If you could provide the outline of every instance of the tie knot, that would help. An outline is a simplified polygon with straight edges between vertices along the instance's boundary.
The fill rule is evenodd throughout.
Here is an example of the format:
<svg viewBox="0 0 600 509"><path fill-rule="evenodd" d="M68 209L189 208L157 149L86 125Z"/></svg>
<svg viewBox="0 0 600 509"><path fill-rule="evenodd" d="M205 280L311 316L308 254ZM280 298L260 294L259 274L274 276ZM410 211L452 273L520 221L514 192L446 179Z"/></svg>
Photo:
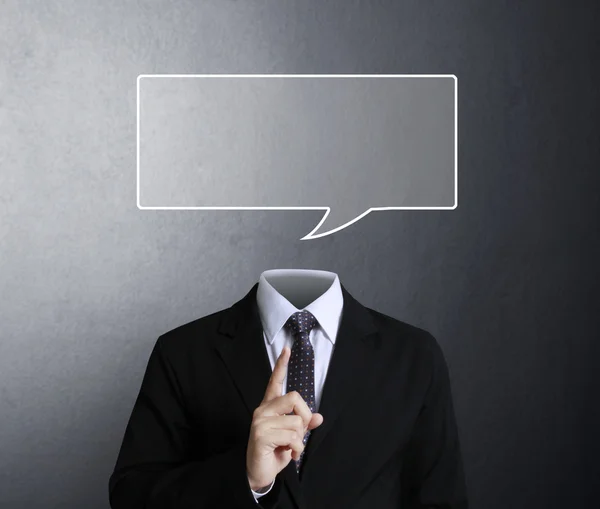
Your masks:
<svg viewBox="0 0 600 509"><path fill-rule="evenodd" d="M318 323L315 317L308 311L304 310L302 311L296 312L286 321L285 327L289 328L293 335L304 333L309 333Z"/></svg>

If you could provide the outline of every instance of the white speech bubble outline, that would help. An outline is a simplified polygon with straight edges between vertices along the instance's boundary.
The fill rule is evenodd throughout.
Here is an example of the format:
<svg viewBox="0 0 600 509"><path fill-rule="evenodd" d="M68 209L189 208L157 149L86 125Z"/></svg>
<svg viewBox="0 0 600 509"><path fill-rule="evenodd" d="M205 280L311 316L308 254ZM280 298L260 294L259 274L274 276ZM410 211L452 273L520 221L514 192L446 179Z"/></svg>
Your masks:
<svg viewBox="0 0 600 509"><path fill-rule="evenodd" d="M458 206L458 77L453 74L139 74L136 82L136 125L136 202L138 210L326 210L324 216L311 232L299 240L310 240L330 235L351 225L373 211L404 210L455 210ZM317 234L314 234L326 220L331 210L329 206L289 207L240 207L230 206L226 207L160 206L141 206L140 201L140 83L142 78L452 78L454 82L454 202L453 206L431 207L372 207L350 221L328 231Z"/></svg>

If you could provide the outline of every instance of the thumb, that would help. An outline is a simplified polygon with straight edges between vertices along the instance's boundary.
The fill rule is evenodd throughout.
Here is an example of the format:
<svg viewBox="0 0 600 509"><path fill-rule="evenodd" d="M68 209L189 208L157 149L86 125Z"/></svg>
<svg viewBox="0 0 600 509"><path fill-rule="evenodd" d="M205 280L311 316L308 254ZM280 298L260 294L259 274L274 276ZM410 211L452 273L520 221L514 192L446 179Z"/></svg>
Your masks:
<svg viewBox="0 0 600 509"><path fill-rule="evenodd" d="M316 428L322 424L324 420L322 414L318 413L314 413L308 426L308 430L311 430Z"/></svg>

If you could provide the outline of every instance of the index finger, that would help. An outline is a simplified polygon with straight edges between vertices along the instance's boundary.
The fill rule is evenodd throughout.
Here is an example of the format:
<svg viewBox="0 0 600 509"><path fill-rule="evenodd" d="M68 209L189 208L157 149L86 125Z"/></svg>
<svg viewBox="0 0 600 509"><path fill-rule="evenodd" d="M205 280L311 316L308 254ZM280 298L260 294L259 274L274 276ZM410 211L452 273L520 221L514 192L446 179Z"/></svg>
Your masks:
<svg viewBox="0 0 600 509"><path fill-rule="evenodd" d="M277 360L265 392L263 402L266 402L278 397L282 396L284 379L287 373L287 368L291 350L285 346Z"/></svg>

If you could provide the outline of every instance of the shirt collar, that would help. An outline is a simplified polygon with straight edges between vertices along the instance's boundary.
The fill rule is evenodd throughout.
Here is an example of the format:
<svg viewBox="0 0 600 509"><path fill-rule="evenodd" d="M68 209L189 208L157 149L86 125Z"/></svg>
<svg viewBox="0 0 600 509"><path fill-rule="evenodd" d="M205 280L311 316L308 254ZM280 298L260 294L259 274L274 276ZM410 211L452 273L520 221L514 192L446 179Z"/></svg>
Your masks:
<svg viewBox="0 0 600 509"><path fill-rule="evenodd" d="M325 278L333 281L326 291L304 308L315 316L327 338L334 344L336 339L343 308L343 296L338 275L332 272L319 270L299 269L274 269L265 271L261 274L257 290L257 302L260 316L267 340L271 344L278 333L292 314L300 310L293 305L290 301L276 290L268 280L273 276L305 276Z"/></svg>

